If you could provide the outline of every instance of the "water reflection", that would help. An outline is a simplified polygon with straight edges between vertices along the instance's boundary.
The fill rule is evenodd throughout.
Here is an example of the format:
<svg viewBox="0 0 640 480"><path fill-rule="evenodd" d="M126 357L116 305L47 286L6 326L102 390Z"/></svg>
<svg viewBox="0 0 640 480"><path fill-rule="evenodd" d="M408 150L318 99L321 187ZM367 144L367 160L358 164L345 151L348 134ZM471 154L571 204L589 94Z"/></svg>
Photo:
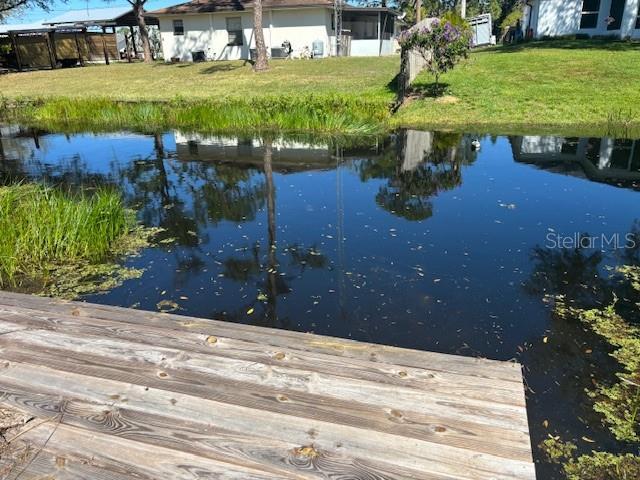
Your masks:
<svg viewBox="0 0 640 480"><path fill-rule="evenodd" d="M591 179L597 181L627 185L638 188L640 179L640 140L608 138L591 138L536 136L525 136L511 138L514 157L517 161L533 164L547 170Z"/></svg>
<svg viewBox="0 0 640 480"><path fill-rule="evenodd" d="M638 262L639 248L619 250L551 249L545 245L546 234L638 235L640 169L638 140L543 137L488 137L440 132L404 131L381 137L350 138L268 137L234 137L173 132L145 135L128 133L66 135L4 125L0 129L0 181L38 179L75 189L112 184L121 190L127 203L138 210L140 222L165 229L160 244L127 261L130 266L147 269L144 276L108 293L87 300L153 310L165 299L178 303L178 313L306 331L420 349L523 361L526 368L534 445L551 432L570 438L590 437L603 446L610 438L597 424L583 391L594 375L600 378L613 370L605 353L602 359L583 356L587 346L595 352L597 340L577 326L554 319L545 296L561 293L586 304L606 302L611 288L607 271L616 264ZM544 466L540 478L553 478L553 472ZM475 137L481 142L480 151L471 147ZM542 343L543 336L555 337L553 342ZM551 421L549 430L541 425L544 419Z"/></svg>
<svg viewBox="0 0 640 480"><path fill-rule="evenodd" d="M363 182L372 179L386 179L387 183L379 189L375 200L383 209L409 220L423 220L433 215L431 199L441 191L454 189L462 182L460 166L472 163L475 157L475 152L471 147L469 137L457 134L408 130L399 132L394 138L395 148L390 149L380 158L366 160L360 163L357 168Z"/></svg>

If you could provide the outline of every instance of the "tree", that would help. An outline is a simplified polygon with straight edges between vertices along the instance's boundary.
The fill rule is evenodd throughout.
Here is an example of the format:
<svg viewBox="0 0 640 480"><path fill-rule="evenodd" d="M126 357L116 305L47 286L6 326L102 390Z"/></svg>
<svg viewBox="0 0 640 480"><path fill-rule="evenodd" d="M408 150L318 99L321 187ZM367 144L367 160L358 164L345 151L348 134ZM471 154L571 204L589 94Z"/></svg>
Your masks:
<svg viewBox="0 0 640 480"><path fill-rule="evenodd" d="M147 0L127 0L128 3L132 5L135 19L138 27L140 39L142 45L144 56L144 62L147 63L152 62L151 50L148 31L144 17L145 12L144 7Z"/></svg>
<svg viewBox="0 0 640 480"><path fill-rule="evenodd" d="M262 24L263 13L262 4L262 0L254 0L254 34L256 46L256 59L253 67L256 72L268 70L269 68Z"/></svg>
<svg viewBox="0 0 640 480"><path fill-rule="evenodd" d="M0 20L2 20L8 16L16 13L24 9L31 8L39 8L47 11L53 2L53 0L0 0Z"/></svg>
<svg viewBox="0 0 640 480"><path fill-rule="evenodd" d="M424 58L425 68L435 76L435 92L438 92L440 75L452 69L460 59L467 57L471 40L468 30L460 26L453 25L449 20L442 21L435 18L430 25L418 26L402 32L398 39L399 43L404 50L415 50Z"/></svg>

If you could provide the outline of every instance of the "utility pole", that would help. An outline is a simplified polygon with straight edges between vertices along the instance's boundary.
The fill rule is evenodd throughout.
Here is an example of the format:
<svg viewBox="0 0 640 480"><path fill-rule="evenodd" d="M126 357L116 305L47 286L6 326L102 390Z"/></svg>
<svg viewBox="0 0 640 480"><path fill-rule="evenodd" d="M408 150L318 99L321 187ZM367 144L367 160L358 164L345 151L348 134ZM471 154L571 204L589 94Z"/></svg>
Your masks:
<svg viewBox="0 0 640 480"><path fill-rule="evenodd" d="M422 4L422 0L415 0L415 10L416 24L420 22L421 20L421 14Z"/></svg>
<svg viewBox="0 0 640 480"><path fill-rule="evenodd" d="M466 0L461 0L460 3L460 14L461 18L465 19L466 17Z"/></svg>

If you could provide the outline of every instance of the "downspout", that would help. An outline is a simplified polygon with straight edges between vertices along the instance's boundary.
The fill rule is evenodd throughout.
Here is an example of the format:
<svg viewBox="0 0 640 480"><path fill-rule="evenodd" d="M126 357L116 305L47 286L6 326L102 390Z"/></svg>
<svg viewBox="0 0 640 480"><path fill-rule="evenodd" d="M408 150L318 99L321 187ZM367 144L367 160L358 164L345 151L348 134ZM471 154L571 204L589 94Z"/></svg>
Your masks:
<svg viewBox="0 0 640 480"><path fill-rule="evenodd" d="M529 7L529 13L528 24L527 29L525 33L525 39L527 39L530 31L531 33L531 40L533 37L533 33L531 28L533 15L533 5L528 1L524 4Z"/></svg>

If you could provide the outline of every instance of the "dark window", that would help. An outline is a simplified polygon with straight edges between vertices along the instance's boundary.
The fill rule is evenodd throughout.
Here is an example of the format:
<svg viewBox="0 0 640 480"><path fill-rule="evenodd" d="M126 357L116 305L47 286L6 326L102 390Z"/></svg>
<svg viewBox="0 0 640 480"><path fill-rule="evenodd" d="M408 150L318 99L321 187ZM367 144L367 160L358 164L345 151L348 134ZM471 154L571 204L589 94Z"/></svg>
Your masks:
<svg viewBox="0 0 640 480"><path fill-rule="evenodd" d="M600 7L600 0L584 0L582 7L582 12L580 24L580 29L589 29L596 28L597 26Z"/></svg>
<svg viewBox="0 0 640 480"><path fill-rule="evenodd" d="M615 139L614 142L609 165L609 168L613 168L627 170L629 167L629 162L632 151L633 145L633 141L624 139Z"/></svg>
<svg viewBox="0 0 640 480"><path fill-rule="evenodd" d="M395 18L392 14L383 13L381 17L382 27L381 25L382 31L382 39L389 40L393 34L394 30L394 22Z"/></svg>
<svg viewBox="0 0 640 480"><path fill-rule="evenodd" d="M350 34L353 40L370 39L378 39L378 14L368 14L352 13L350 14L345 12L343 15L343 30L345 34Z"/></svg>
<svg viewBox="0 0 640 480"><path fill-rule="evenodd" d="M622 18L624 14L625 4L626 0L612 0L611 3L609 16L607 19L607 30L618 30L621 28Z"/></svg>
<svg viewBox="0 0 640 480"><path fill-rule="evenodd" d="M242 28L241 17L227 17L226 20L226 27L228 34L228 45L239 46L243 45L243 33Z"/></svg>
<svg viewBox="0 0 640 480"><path fill-rule="evenodd" d="M601 143L601 138L590 138L587 140L586 151L586 157L588 161L597 167L599 162Z"/></svg>
<svg viewBox="0 0 640 480"><path fill-rule="evenodd" d="M578 146L579 138L575 137L570 137L565 139L565 140L561 147L561 153L564 154L576 155Z"/></svg>
<svg viewBox="0 0 640 480"><path fill-rule="evenodd" d="M631 167L631 171L634 172L640 172L640 140L636 140L635 143L632 160Z"/></svg>
<svg viewBox="0 0 640 480"><path fill-rule="evenodd" d="M173 20L173 32L174 36L179 36L184 35L184 28L183 21L181 20Z"/></svg>

